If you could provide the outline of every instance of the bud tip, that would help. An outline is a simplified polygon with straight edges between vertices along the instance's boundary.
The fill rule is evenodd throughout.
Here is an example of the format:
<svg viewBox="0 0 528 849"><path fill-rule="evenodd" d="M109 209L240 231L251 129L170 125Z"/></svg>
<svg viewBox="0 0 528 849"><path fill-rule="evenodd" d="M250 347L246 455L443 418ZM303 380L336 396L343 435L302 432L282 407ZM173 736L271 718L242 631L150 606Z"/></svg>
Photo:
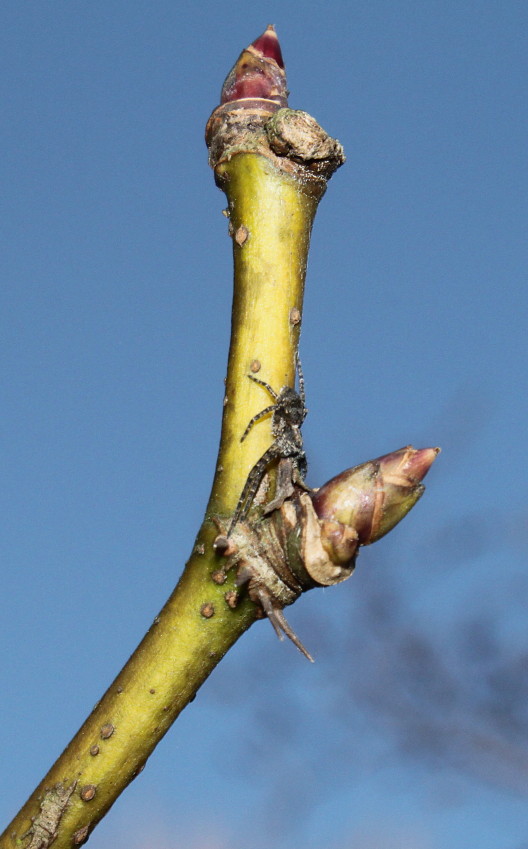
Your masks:
<svg viewBox="0 0 528 849"><path fill-rule="evenodd" d="M287 91L283 60L280 45L274 27L270 24L265 32L252 42L241 54L225 80L222 90L221 99L222 104L245 99L261 99L270 100L281 106L287 106Z"/></svg>
<svg viewBox="0 0 528 849"><path fill-rule="evenodd" d="M404 457L404 468L407 475L417 481L421 481L428 472L432 464L442 449L438 447L418 449L413 449L412 446L408 446L409 454Z"/></svg>
<svg viewBox="0 0 528 849"><path fill-rule="evenodd" d="M284 64L280 44L274 27L271 23L267 28L265 32L254 41L251 46L264 57L273 59L281 69L284 69Z"/></svg>

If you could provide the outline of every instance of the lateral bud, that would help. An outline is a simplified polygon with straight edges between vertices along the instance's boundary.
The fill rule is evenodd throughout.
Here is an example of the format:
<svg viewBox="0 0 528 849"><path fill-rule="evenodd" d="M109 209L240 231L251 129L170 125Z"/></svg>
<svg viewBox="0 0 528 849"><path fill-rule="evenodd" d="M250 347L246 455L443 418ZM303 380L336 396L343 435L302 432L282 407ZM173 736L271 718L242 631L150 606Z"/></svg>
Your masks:
<svg viewBox="0 0 528 849"><path fill-rule="evenodd" d="M359 547L376 541L393 528L410 510L426 489L421 483L439 452L439 448L416 449L409 446L349 469L327 482L317 492L302 491L300 487L267 517L252 523L245 521L238 523L232 534L235 551L230 562L237 570L237 586L245 586L250 599L267 615L279 637L288 636L308 659L313 659L287 622L282 611L303 593L315 587L330 586L346 580L353 573ZM227 536L216 539L217 550L219 540L227 541Z"/></svg>
<svg viewBox="0 0 528 849"><path fill-rule="evenodd" d="M347 470L333 478L312 495L313 506L320 521L322 544L334 563L344 563L356 554L353 549L354 535L357 541L356 547L373 543L390 531L412 508L423 494L425 488L421 482L439 453L439 448L414 449L411 445Z"/></svg>

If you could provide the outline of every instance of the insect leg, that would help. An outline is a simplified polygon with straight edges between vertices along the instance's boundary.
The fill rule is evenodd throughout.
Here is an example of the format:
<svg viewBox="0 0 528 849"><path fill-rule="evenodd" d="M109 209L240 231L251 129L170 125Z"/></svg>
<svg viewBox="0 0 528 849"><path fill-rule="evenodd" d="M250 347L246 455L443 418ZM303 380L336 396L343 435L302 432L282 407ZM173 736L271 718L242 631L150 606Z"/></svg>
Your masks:
<svg viewBox="0 0 528 849"><path fill-rule="evenodd" d="M305 387L304 378L302 370L300 357L297 351L296 356L296 366L298 375L299 391L299 395L301 399L304 408L305 405Z"/></svg>
<svg viewBox="0 0 528 849"><path fill-rule="evenodd" d="M245 519L262 480L267 466L277 455L272 445L257 462L252 468L249 473L233 515L227 535L229 537L238 521Z"/></svg>
<svg viewBox="0 0 528 849"><path fill-rule="evenodd" d="M291 497L294 491L293 482L294 477L293 462L289 456L288 458L280 458L277 471L277 478L274 498L266 504L263 513L267 515L282 506L285 500Z"/></svg>
<svg viewBox="0 0 528 849"><path fill-rule="evenodd" d="M278 395L268 383L258 378L251 374L246 374L251 380L265 388L271 396L276 400L278 399Z"/></svg>
<svg viewBox="0 0 528 849"><path fill-rule="evenodd" d="M239 441L243 442L253 425L265 416L271 412L275 410L277 405L270 405L252 417Z"/></svg>

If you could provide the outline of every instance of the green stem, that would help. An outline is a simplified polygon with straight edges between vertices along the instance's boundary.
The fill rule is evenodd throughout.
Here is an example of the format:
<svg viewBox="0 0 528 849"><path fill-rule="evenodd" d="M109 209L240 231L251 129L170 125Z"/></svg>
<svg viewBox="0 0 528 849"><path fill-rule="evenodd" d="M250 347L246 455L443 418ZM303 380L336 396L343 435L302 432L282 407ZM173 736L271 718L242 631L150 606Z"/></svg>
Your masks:
<svg viewBox="0 0 528 849"><path fill-rule="evenodd" d="M241 443L240 438L250 418L269 403L262 390L246 376L251 370L278 391L284 385L293 386L295 377L295 353L297 348L302 310L306 267L311 227L318 200L314 193L301 192L298 180L276 168L267 157L252 153L242 153L217 167L216 174L228 197L233 247L235 275L231 338L219 462L208 510L219 514L233 512L249 470L271 443L269 427L255 427L250 438Z"/></svg>

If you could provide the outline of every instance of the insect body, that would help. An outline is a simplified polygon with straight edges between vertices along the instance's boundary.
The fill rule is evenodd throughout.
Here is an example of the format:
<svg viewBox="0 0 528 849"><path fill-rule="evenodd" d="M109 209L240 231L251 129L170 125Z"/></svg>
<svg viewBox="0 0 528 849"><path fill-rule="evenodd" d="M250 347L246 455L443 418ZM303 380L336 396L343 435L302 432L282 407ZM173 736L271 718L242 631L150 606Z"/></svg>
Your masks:
<svg viewBox="0 0 528 849"><path fill-rule="evenodd" d="M266 389L275 402L256 414L249 422L240 440L245 439L252 427L265 416L272 412L271 432L275 440L250 471L233 516L227 536L229 536L237 523L246 517L269 464L276 460L288 462L279 465L276 497L266 507L265 512L270 512L280 506L286 497L292 494L294 482L307 489L303 482L307 472L307 462L300 429L306 415L304 381L299 360L297 358L297 366L299 377L299 392L288 386L283 386L278 395L269 384L248 373L249 378Z"/></svg>

